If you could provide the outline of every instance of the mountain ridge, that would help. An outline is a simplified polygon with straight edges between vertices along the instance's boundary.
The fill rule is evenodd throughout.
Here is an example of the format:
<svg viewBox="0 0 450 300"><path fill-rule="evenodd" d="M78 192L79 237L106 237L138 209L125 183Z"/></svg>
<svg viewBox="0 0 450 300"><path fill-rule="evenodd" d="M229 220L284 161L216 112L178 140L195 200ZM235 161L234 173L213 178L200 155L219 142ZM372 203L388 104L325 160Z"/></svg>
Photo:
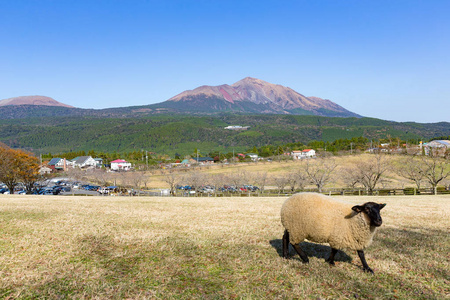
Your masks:
<svg viewBox="0 0 450 300"><path fill-rule="evenodd" d="M192 111L197 109L201 106L205 107L209 107L213 110L228 110L245 112L244 107L248 107L252 105L260 105L250 112L289 114L307 114L323 116L358 117L362 116L349 111L330 100L317 97L307 97L288 87L277 84L273 84L256 78L247 77L231 85L225 84L214 86L203 85L192 90L187 90L159 104L160 107L174 107L177 102L183 109ZM214 102L215 106L210 103Z"/></svg>
<svg viewBox="0 0 450 300"><path fill-rule="evenodd" d="M135 115L151 115L165 113L210 115L224 113L263 114L313 115L331 117L362 117L329 100L316 97L307 97L290 88L279 84L275 84L251 77L246 77L230 85L226 84L215 86L202 85L192 90L184 91L163 102L140 106L130 106L100 109L84 109L75 107L59 102L52 98L45 96L21 96L0 100L0 119L9 119L33 117L64 116L87 116L110 117L131 117Z"/></svg>
<svg viewBox="0 0 450 300"><path fill-rule="evenodd" d="M21 96L9 98L1 100L0 101L0 106L14 106L25 105L46 106L50 106L61 107L74 108L74 107L57 101L51 97L35 95L31 95L33 96Z"/></svg>

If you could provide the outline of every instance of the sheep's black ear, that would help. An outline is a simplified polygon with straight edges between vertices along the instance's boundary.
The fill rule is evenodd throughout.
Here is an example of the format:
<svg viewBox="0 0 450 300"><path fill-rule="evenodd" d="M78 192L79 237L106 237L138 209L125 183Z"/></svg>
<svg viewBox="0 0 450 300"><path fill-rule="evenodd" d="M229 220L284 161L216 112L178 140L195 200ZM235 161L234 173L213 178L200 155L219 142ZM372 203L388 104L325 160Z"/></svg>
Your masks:
<svg viewBox="0 0 450 300"><path fill-rule="evenodd" d="M380 210L386 206L386 204L379 204L379 208Z"/></svg>
<svg viewBox="0 0 450 300"><path fill-rule="evenodd" d="M363 212L364 208L364 206L356 205L358 206L354 206L353 205L352 210L358 213Z"/></svg>

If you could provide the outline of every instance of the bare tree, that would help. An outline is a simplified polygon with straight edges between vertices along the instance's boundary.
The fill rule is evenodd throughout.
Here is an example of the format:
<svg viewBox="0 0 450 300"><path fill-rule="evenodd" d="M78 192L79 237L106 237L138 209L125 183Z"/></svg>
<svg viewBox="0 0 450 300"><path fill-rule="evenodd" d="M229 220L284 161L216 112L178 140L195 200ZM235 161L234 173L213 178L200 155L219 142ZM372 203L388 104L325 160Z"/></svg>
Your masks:
<svg viewBox="0 0 450 300"><path fill-rule="evenodd" d="M436 155L432 155L431 152L429 157L423 157L423 168L424 166L423 172L426 179L433 189L435 194L437 194L437 185L443 180L447 178L450 174L450 166L448 161Z"/></svg>
<svg viewBox="0 0 450 300"><path fill-rule="evenodd" d="M234 187L238 188L242 186L247 183L248 177L248 175L246 171L242 170L238 170L237 172L233 173L228 176L228 180L230 181L231 185L236 186Z"/></svg>
<svg viewBox="0 0 450 300"><path fill-rule="evenodd" d="M78 168L74 168L70 167L71 168L67 169L66 173L69 178L74 181L81 181L84 179L85 173L82 169ZM74 196L75 192L74 189L72 187L72 193Z"/></svg>
<svg viewBox="0 0 450 300"><path fill-rule="evenodd" d="M179 184L180 178L179 176L172 172L170 172L166 174L165 173L164 180L169 186L170 192L171 195L175 196L176 194L176 186Z"/></svg>
<svg viewBox="0 0 450 300"><path fill-rule="evenodd" d="M70 168L66 171L67 175L68 176L76 181L80 181L84 180L85 176L85 171L81 170L83 169L78 168L74 167L76 168Z"/></svg>
<svg viewBox="0 0 450 300"><path fill-rule="evenodd" d="M265 186L267 182L268 176L267 172L259 172L255 174L254 181L258 186L261 192L263 193L265 188Z"/></svg>
<svg viewBox="0 0 450 300"><path fill-rule="evenodd" d="M224 182L225 178L223 174L213 174L215 175L211 175L211 176L209 179L210 184L213 186L216 194L220 188L224 186Z"/></svg>
<svg viewBox="0 0 450 300"><path fill-rule="evenodd" d="M276 176L272 179L278 190L279 195L280 194L284 193L284 190L287 185L288 185L289 181L289 180L288 176L284 175L278 175L280 176Z"/></svg>
<svg viewBox="0 0 450 300"><path fill-rule="evenodd" d="M304 169L309 179L317 188L319 192L322 192L323 188L330 180L333 172L337 166L336 161L332 158L325 157L323 158L317 158L313 160L311 159L306 160L306 163Z"/></svg>
<svg viewBox="0 0 450 300"><path fill-rule="evenodd" d="M340 169L340 175L343 180L347 185L349 187L353 189L355 189L358 184L360 181L359 175L357 171L356 167L352 166L351 167L347 167L343 168Z"/></svg>
<svg viewBox="0 0 450 300"><path fill-rule="evenodd" d="M307 179L306 174L303 173L301 169L300 171L296 172L298 171L291 172L287 174L288 186L290 187L290 191L293 193L295 192L296 188L298 188L303 189L306 183Z"/></svg>
<svg viewBox="0 0 450 300"><path fill-rule="evenodd" d="M110 182L111 178L110 173L108 173L103 169L96 169L95 171L94 169L93 175L94 177L96 182L102 186L107 186Z"/></svg>
<svg viewBox="0 0 450 300"><path fill-rule="evenodd" d="M134 189L138 191L138 195L140 195L140 191L142 186L142 184L144 181L145 176L145 172L143 171L131 171L133 172L129 172L129 176L128 174L129 180Z"/></svg>
<svg viewBox="0 0 450 300"><path fill-rule="evenodd" d="M121 191L121 193L124 193L129 186L130 184L130 179L128 175L129 173L125 171L119 171L121 172L117 172L118 186L120 187Z"/></svg>
<svg viewBox="0 0 450 300"><path fill-rule="evenodd" d="M189 186L193 187L196 193L197 193L199 189L205 182L205 180L204 175L198 172L194 171L187 173L186 175L184 179L184 180Z"/></svg>
<svg viewBox="0 0 450 300"><path fill-rule="evenodd" d="M372 195L375 188L382 176L388 169L390 167L388 159L386 155L380 153L372 155L368 160L362 160L356 164L355 175L359 183L364 186L368 194Z"/></svg>
<svg viewBox="0 0 450 300"><path fill-rule="evenodd" d="M418 158L417 156L409 156L400 160L400 165L396 169L396 173L401 176L409 180L413 181L416 185L419 190L421 185L425 178L425 172L424 174L425 166L423 160Z"/></svg>

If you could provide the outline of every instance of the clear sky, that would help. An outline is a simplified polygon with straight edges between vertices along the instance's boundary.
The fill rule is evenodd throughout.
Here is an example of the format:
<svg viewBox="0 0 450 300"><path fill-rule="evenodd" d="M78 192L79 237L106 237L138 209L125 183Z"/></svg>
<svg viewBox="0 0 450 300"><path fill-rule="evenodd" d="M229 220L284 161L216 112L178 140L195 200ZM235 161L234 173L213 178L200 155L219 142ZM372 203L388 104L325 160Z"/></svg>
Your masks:
<svg viewBox="0 0 450 300"><path fill-rule="evenodd" d="M29 95L42 95L51 97L58 101L81 108L101 108L153 104L164 101L185 90L204 85L231 84L247 76L290 87L306 96L315 96L328 99L358 114L387 120L425 122L450 121L450 1L382 0L312 0L308 1L294 0L237 0L224 1L206 0L153 1L148 0L0 0L0 99Z"/></svg>

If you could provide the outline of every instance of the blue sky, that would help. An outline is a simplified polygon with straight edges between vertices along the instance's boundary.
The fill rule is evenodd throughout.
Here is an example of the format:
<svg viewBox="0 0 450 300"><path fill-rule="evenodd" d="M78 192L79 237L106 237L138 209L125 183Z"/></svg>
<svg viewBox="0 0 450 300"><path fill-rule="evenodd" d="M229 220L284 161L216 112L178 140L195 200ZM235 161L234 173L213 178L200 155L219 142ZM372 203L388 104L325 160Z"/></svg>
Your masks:
<svg viewBox="0 0 450 300"><path fill-rule="evenodd" d="M349 110L365 116L398 121L433 122L450 121L450 1L381 0L373 1L356 0L264 1L224 1L202 0L195 1L93 0L0 0L0 99L26 95L45 95L64 103L83 108L101 108L151 104L164 101L185 90L204 85L231 84L248 76L291 87L301 94L329 99Z"/></svg>

